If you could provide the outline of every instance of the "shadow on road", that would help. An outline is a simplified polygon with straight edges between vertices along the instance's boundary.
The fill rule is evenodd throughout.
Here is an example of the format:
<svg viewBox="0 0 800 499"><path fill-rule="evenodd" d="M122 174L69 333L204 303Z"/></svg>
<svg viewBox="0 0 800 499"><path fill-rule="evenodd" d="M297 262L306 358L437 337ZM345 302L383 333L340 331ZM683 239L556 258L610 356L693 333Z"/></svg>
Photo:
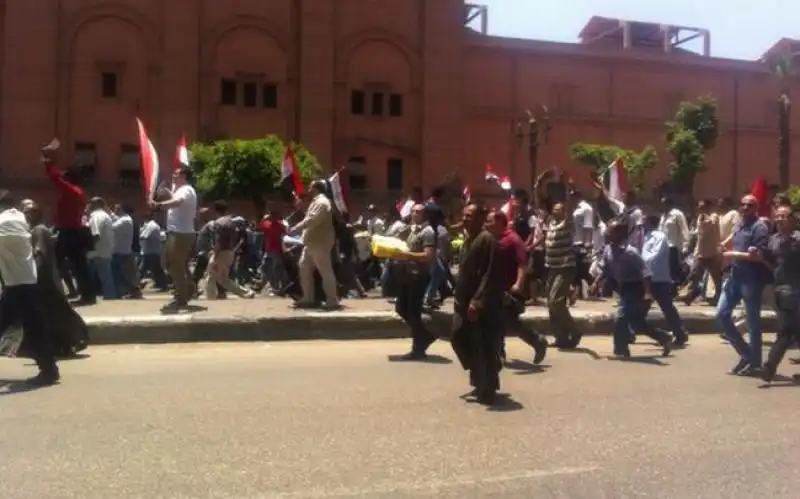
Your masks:
<svg viewBox="0 0 800 499"><path fill-rule="evenodd" d="M0 396L6 396L35 391L47 387L36 385L29 383L24 380L16 380L0 379Z"/></svg>
<svg viewBox="0 0 800 499"><path fill-rule="evenodd" d="M576 353L589 355L591 357L595 360L599 360L603 357L595 351L591 349L583 347L578 347L574 348L557 349L561 352L568 353Z"/></svg>
<svg viewBox="0 0 800 499"><path fill-rule="evenodd" d="M649 365L663 367L670 365L664 362L657 357L649 356L632 356L624 358L622 357L612 357L607 358L608 360L613 361L625 363L629 363Z"/></svg>
<svg viewBox="0 0 800 499"><path fill-rule="evenodd" d="M392 355L386 356L390 362L414 362L418 363L439 364L452 364L452 360L446 357L438 355L432 354L428 354L425 358L412 360L405 359L403 355Z"/></svg>
<svg viewBox="0 0 800 499"><path fill-rule="evenodd" d="M513 359L505 362L504 367L515 372L516 375L527 375L543 373L551 366L549 365L538 365L518 359Z"/></svg>
<svg viewBox="0 0 800 499"><path fill-rule="evenodd" d="M764 383L758 386L763 389L775 388L796 387L800 387L800 375L788 376L777 374L771 383Z"/></svg>
<svg viewBox="0 0 800 499"><path fill-rule="evenodd" d="M162 315L177 315L181 314L202 312L208 310L208 307L204 306L190 304L183 307L178 307L166 305L159 310Z"/></svg>

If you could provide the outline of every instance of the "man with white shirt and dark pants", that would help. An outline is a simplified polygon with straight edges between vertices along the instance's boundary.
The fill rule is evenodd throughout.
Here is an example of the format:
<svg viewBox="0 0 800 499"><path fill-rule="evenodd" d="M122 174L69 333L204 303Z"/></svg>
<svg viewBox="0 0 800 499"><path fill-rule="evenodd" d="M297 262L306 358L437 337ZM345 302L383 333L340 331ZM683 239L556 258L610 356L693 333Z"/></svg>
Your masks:
<svg viewBox="0 0 800 499"><path fill-rule="evenodd" d="M56 384L60 378L51 339L47 335L44 323L45 312L42 308L42 302L37 285L37 270L31 242L30 228L24 214L15 208L12 200L7 197L0 201L0 269L3 287L0 303L0 336L14 325L21 324L24 332L24 343L28 346L39 369L39 374L28 382L35 386L46 386Z"/></svg>
<svg viewBox="0 0 800 499"><path fill-rule="evenodd" d="M89 203L89 227L94 240L94 250L87 255L90 268L95 278L99 283L104 300L113 300L118 298L117 290L112 270L112 259L114 251L114 231L112 218L106 210L107 206L105 200L99 197L93 197Z"/></svg>
<svg viewBox="0 0 800 499"><path fill-rule="evenodd" d="M173 173L173 186L171 192L161 194L168 199L151 203L151 209L167 209L166 225L165 265L174 285L175 300L164 308L182 308L187 306L194 293L194 284L189 273L189 263L193 250L196 237L195 219L197 212L197 195L190 183L193 173L190 167L183 165Z"/></svg>
<svg viewBox="0 0 800 499"><path fill-rule="evenodd" d="M675 207L673 200L667 197L662 197L661 202L664 211L660 219L658 229L666 235L669 247L670 274L676 291L683 280L682 263L682 253L688 247L690 236L689 229L685 214L679 209Z"/></svg>
<svg viewBox="0 0 800 499"><path fill-rule="evenodd" d="M572 195L575 208L573 212L573 244L576 255L576 273L574 283L576 295L581 297L583 294L582 290L583 282L586 281L591 285L591 276L589 272L590 264L591 249L594 237L594 210L590 204L585 200L579 191L574 190Z"/></svg>

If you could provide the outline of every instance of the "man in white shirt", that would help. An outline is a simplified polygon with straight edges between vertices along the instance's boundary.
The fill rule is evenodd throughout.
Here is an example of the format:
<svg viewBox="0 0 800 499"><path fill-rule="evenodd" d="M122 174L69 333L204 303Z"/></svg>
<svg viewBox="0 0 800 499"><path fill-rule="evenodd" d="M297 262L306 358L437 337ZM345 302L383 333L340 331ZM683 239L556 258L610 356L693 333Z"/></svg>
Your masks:
<svg viewBox="0 0 800 499"><path fill-rule="evenodd" d="M685 214L675 206L673 200L667 197L663 197L661 201L663 212L660 218L658 230L666 235L670 253L669 257L670 271L673 283L676 288L683 282L682 261L682 253L688 248L690 237L689 229Z"/></svg>
<svg viewBox="0 0 800 499"><path fill-rule="evenodd" d="M133 209L122 204L115 207L113 217L114 248L112 258L112 270L116 288L120 297L126 296L138 299L142 297L139 285L138 271L135 256L133 252L134 237L138 239L138 234L134 234L135 227L132 216Z"/></svg>
<svg viewBox="0 0 800 499"><path fill-rule="evenodd" d="M24 332L24 343L31 349L33 357L39 369L39 374L27 381L34 386L46 386L56 384L60 378L51 339L46 333L44 321L45 313L37 284L37 270L31 242L30 228L24 214L14 207L14 202L6 195L0 202L0 261L0 275L3 285L3 294L0 300L0 337L12 326L21 325Z"/></svg>
<svg viewBox="0 0 800 499"><path fill-rule="evenodd" d="M576 207L573 213L573 240L575 245L582 244L588 248L592 243L594 231L594 210L590 204L584 200L582 196L576 192L574 196L576 204Z"/></svg>
<svg viewBox="0 0 800 499"><path fill-rule="evenodd" d="M88 224L95 243L94 250L87 255L90 267L97 281L99 281L103 296L105 300L117 300L118 296L112 270L112 258L114 250L114 233L112 217L107 213L105 201L99 197L93 197L89 203L89 220Z"/></svg>
<svg viewBox="0 0 800 499"><path fill-rule="evenodd" d="M183 166L173 173L173 186L171 191L161 193L166 200L151 203L151 208L167 209L166 224L165 265L174 285L175 300L164 308L182 308L187 306L194 293L194 285L189 273L189 264L196 237L195 219L197 214L197 195L190 183L193 173L190 167Z"/></svg>

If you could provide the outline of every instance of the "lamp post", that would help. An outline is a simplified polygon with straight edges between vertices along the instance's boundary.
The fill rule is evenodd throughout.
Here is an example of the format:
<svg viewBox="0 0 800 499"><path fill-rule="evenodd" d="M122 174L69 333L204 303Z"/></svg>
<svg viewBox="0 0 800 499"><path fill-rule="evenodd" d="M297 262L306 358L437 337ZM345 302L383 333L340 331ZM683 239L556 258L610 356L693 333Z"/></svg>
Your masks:
<svg viewBox="0 0 800 499"><path fill-rule="evenodd" d="M551 128L549 121L549 110L545 105L541 105L540 112L536 114L529 110L524 111L528 118L515 122L515 135L518 147L522 145L525 139L528 141L528 156L532 183L538 177L538 160L539 146L547 143L547 139Z"/></svg>

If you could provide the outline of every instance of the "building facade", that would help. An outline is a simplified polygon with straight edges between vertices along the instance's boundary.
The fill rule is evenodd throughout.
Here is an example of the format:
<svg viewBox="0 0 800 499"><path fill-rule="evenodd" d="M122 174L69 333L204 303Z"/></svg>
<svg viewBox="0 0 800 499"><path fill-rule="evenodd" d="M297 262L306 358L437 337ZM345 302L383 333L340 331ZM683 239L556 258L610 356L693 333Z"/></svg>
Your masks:
<svg viewBox="0 0 800 499"><path fill-rule="evenodd" d="M696 194L717 196L739 193L760 174L777 183L777 82L763 63L719 59L673 50L636 46L637 27L621 29L622 48L609 36L592 43L567 44L493 37L465 25L474 8L459 0L37 0L33 2L1 0L0 4L2 71L0 89L0 182L47 197L47 183L37 161L37 149L55 135L63 141L64 163L86 165L93 174L93 189L123 197L140 198L135 115L145 122L164 163L170 163L178 137L184 133L192 140L259 137L270 133L305 143L329 170L347 164L352 188L374 198L419 185L430 188L453 170L480 192L485 165L490 162L520 185L530 185L532 177L526 145L513 132L525 109L549 108L551 132L539 152L539 168L556 165L580 175L582 167L571 163L568 148L574 142L603 143L638 149L650 144L658 148L662 158L652 181L666 177L668 158L664 150L664 124L680 101L710 93L718 99L722 130L718 143L708 158L708 170L697 181ZM800 178L800 164L792 163L792 178Z"/></svg>

